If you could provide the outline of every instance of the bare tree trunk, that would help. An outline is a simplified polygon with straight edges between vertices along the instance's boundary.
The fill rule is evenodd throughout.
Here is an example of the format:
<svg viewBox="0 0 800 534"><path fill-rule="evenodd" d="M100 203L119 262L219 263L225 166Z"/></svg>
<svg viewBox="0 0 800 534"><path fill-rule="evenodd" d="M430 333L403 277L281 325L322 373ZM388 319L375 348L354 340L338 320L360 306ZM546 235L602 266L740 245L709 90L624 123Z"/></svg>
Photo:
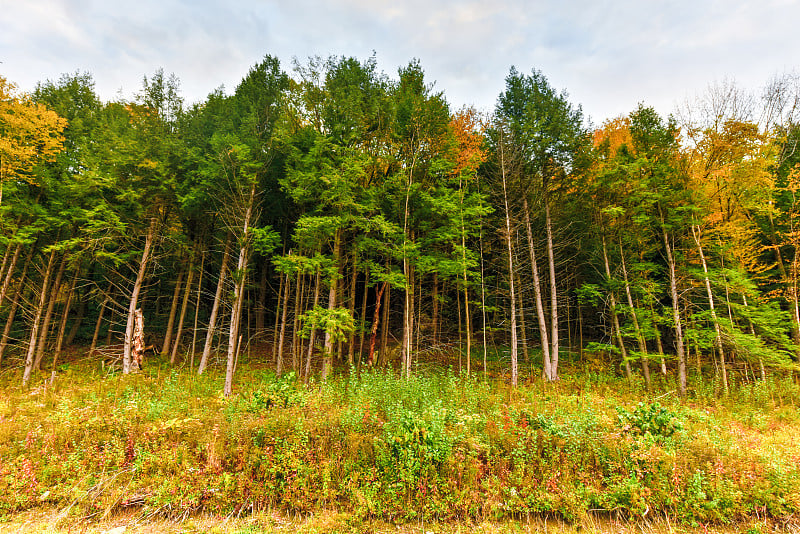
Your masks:
<svg viewBox="0 0 800 534"><path fill-rule="evenodd" d="M287 319L288 299L291 289L291 282L288 273L284 275L285 281L283 284L283 297L282 308L280 318L280 331L277 345L275 351L275 357L277 374L280 375L282 364L286 325ZM291 250L288 254L291 255Z"/></svg>
<svg viewBox="0 0 800 534"><path fill-rule="evenodd" d="M58 299L58 294L61 288L62 281L67 262L67 255L62 260L54 281L52 285L48 290L49 294L47 309L45 313L43 322L41 327L37 344L34 365L34 370L41 370L41 363L43 359L45 348L50 329L50 325L56 303Z"/></svg>
<svg viewBox="0 0 800 534"><path fill-rule="evenodd" d="M67 292L67 297L64 309L58 330L55 350L51 367L51 376L50 383L54 382L58 360L62 349L63 342L65 337L66 325L74 292L80 269L77 265L75 271Z"/></svg>
<svg viewBox="0 0 800 534"><path fill-rule="evenodd" d="M188 274L186 284L182 301L180 314L177 327L177 330L171 353L170 362L171 366L175 364L180 346L186 312L188 307L189 299L191 293L195 270L197 253L195 247L188 269Z"/></svg>
<svg viewBox="0 0 800 534"><path fill-rule="evenodd" d="M190 369L190 373L194 368L194 364L198 327L200 301L202 290L204 274L204 266L206 254L206 250L204 249L201 255L200 275L197 288L197 292L195 304L195 310L192 337Z"/></svg>
<svg viewBox="0 0 800 534"><path fill-rule="evenodd" d="M331 311L335 309L337 305L337 289L340 266L341 250L341 229L337 229L335 235L334 241L333 258L336 271L331 277L329 291L328 306L328 310ZM321 378L324 382L326 380L331 371L333 352L333 340L330 331L326 329L324 336L323 363L322 367Z"/></svg>
<svg viewBox="0 0 800 534"><path fill-rule="evenodd" d="M72 345L85 317L86 307L86 298L81 298L78 294L79 305L71 326L64 341L64 345L68 346ZM76 288L76 292L80 290L80 288Z"/></svg>
<svg viewBox="0 0 800 534"><path fill-rule="evenodd" d="M548 260L550 280L551 298L551 380L558 380L559 347L558 299L555 267L551 217L549 206L549 198L545 192L544 204L545 210Z"/></svg>
<svg viewBox="0 0 800 534"><path fill-rule="evenodd" d="M50 253L50 257L44 274L39 302L35 310L34 315L29 343L23 377L23 386L27 386L34 366L34 362L36 343L40 326L40 321L44 310L47 297L50 279L54 266L56 252L54 248Z"/></svg>
<svg viewBox="0 0 800 534"><path fill-rule="evenodd" d="M277 363L278 337L282 312L282 305L285 306L284 299L284 292L285 280L287 279L287 275L280 273L280 279L278 295L278 304L275 313L275 322L273 330L273 349L272 360Z"/></svg>
<svg viewBox="0 0 800 534"><path fill-rule="evenodd" d="M97 346L97 342L102 321L106 307L110 299L109 294L113 285L109 284L109 289L101 305L96 323L90 348L89 353L90 356L94 354Z"/></svg>
<svg viewBox="0 0 800 534"><path fill-rule="evenodd" d="M310 374L310 370L316 333L316 323L313 323L310 331L309 338L309 345L306 359L305 374L305 381L307 384ZM321 281L321 276L320 269L317 267L315 278L314 293L312 310L318 306L319 300Z"/></svg>
<svg viewBox="0 0 800 534"><path fill-rule="evenodd" d="M360 320L361 326L360 333L358 359L359 365L361 364L363 357L366 323L367 303L369 284L369 272L368 268L365 272L361 310Z"/></svg>
<svg viewBox="0 0 800 534"><path fill-rule="evenodd" d="M7 272L0 291L0 307L4 301L13 276L14 271L22 248L22 244L21 243L17 245L13 256L8 267L8 271Z"/></svg>
<svg viewBox="0 0 800 534"><path fill-rule="evenodd" d="M267 267L266 263L263 263L261 268L258 292L258 300L256 305L255 324L256 333L260 334L264 330L265 324L266 303L267 293Z"/></svg>
<svg viewBox="0 0 800 534"><path fill-rule="evenodd" d="M229 233L225 244L217 287L211 313L209 319L203 353L198 368L198 374L202 374L207 366L209 357L212 349L217 317L225 283L230 252L230 248L232 237Z"/></svg>
<svg viewBox="0 0 800 534"><path fill-rule="evenodd" d="M353 257L352 270L350 288L350 306L349 308L351 317L355 318L355 310L357 275L357 252L353 252ZM355 338L356 334L354 329L349 336L348 347L348 363L350 366L354 366Z"/></svg>
<svg viewBox="0 0 800 534"><path fill-rule="evenodd" d="M668 266L669 270L670 288L670 292L672 300L673 316L676 333L676 347L678 359L678 369L679 393L681 397L685 397L687 384L686 379L686 360L683 336L683 331L679 308L679 297L677 289L677 284L676 267L674 258L666 229L663 226L664 223L662 215L663 241L664 240Z"/></svg>
<svg viewBox="0 0 800 534"><path fill-rule="evenodd" d="M35 246L32 246L26 257L22 272L18 279L17 286L2 335L0 339L0 363L2 363L3 354L7 346L10 333L19 304L21 298L24 292L26 276L29 268L34 251Z"/></svg>
<svg viewBox="0 0 800 534"><path fill-rule="evenodd" d="M629 306L631 311L631 315L634 326L636 336L641 357L642 369L648 391L651 389L651 380L649 367L649 363L647 355L647 347L645 338L640 326L633 299L627 271L624 253L621 240L619 244L621 263L627 300Z"/></svg>
<svg viewBox="0 0 800 534"><path fill-rule="evenodd" d="M623 339L616 309L616 299L614 293L610 289L609 294L610 312L612 319L612 324L615 337L619 346L626 374L626 378L630 381L632 380L632 373L626 347ZM602 248L606 277L610 282L612 277L607 252L605 236L603 233L602 240Z"/></svg>
<svg viewBox="0 0 800 534"><path fill-rule="evenodd" d="M302 358L303 354L303 341L300 336L300 318L305 308L305 302L304 297L306 293L306 275L301 271L297 271L297 282L295 283L294 298L294 313L292 317L292 361ZM283 369L282 359L279 356L278 362Z"/></svg>
<svg viewBox="0 0 800 534"><path fill-rule="evenodd" d="M725 361L725 356L720 328L716 312L712 290L708 274L708 269L707 264L700 240L700 227L692 224L691 228L693 237L699 253L704 274L704 283L706 288L712 320L715 329L716 337L715 342L718 353L722 375L723 386L726 396L729 391L727 373Z"/></svg>
<svg viewBox="0 0 800 534"><path fill-rule="evenodd" d="M439 294L438 272L434 272L433 279L432 302L433 341L432 342L434 346L438 345L439 335Z"/></svg>
<svg viewBox="0 0 800 534"><path fill-rule="evenodd" d="M543 356L543 360L544 374L547 380L553 380L552 365L550 353L550 346L546 320L543 304L541 285L539 275L534 246L530 216L527 198L523 198L523 205L526 222L526 230L528 241L528 245L532 270L536 309Z"/></svg>
<svg viewBox="0 0 800 534"><path fill-rule="evenodd" d="M519 339L522 344L522 361L527 363L530 352L528 350L528 330L525 324L525 307L524 300L522 293L522 276L519 276L519 272L517 272L517 302L519 305ZM516 241L519 245L519 240Z"/></svg>
<svg viewBox="0 0 800 534"><path fill-rule="evenodd" d="M378 364L381 368L386 365L388 361L388 339L390 314L391 294L392 290L391 286L387 286L384 297L383 313L381 331L381 349ZM388 270L388 263L387 265L387 272Z"/></svg>
<svg viewBox="0 0 800 534"><path fill-rule="evenodd" d="M518 386L518 355L516 298L514 282L514 272L512 242L512 234L508 198L506 172L503 151L501 142L501 166L505 215L505 238L507 249L511 310L510 309L511 327L511 380L514 387Z"/></svg>
<svg viewBox="0 0 800 534"><path fill-rule="evenodd" d="M384 282L376 295L376 301L371 328L371 332L368 357L368 365L371 366L374 364L374 357L375 343L376 339L381 307L381 299L384 292L388 286L388 282Z"/></svg>
<svg viewBox="0 0 800 534"><path fill-rule="evenodd" d="M237 354L239 334L246 276L246 268L249 260L248 256L249 248L247 241L254 206L255 192L255 182L251 186L243 222L240 243L239 255L237 264L230 326L224 392L224 397L231 396L234 369Z"/></svg>
<svg viewBox="0 0 800 534"><path fill-rule="evenodd" d="M143 251L138 273L134 285L128 310L128 315L124 339L123 354L123 374L129 374L131 371L131 350L133 338L135 322L135 313L138 307L138 299L144 279L153 242L155 237L158 221L157 217L153 217L145 240L145 246Z"/></svg>
<svg viewBox="0 0 800 534"><path fill-rule="evenodd" d="M175 286L171 304L165 336L161 352L165 355L171 353L172 337L174 322L176 316L180 294L182 288L183 278L185 274L185 264L183 264L179 273Z"/></svg>

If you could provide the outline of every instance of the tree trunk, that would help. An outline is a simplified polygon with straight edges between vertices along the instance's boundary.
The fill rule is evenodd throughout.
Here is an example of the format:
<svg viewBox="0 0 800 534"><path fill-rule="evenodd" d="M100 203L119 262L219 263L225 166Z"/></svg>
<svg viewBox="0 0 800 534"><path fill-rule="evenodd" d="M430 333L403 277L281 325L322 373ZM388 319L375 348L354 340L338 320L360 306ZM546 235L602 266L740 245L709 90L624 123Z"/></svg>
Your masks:
<svg viewBox="0 0 800 534"><path fill-rule="evenodd" d="M368 357L368 365L371 367L374 363L374 352L381 307L381 300L384 292L388 286L388 282L383 282L381 288L376 295L376 301L371 328L371 332Z"/></svg>
<svg viewBox="0 0 800 534"><path fill-rule="evenodd" d="M294 313L292 317L292 361L303 358L303 341L300 337L300 317L305 307L305 301L304 297L306 293L306 275L301 271L297 271L297 282L295 283L294 298ZM283 368L280 357L278 361Z"/></svg>
<svg viewBox="0 0 800 534"><path fill-rule="evenodd" d="M50 279L54 266L56 252L54 248L50 253L50 257L44 274L39 302L34 312L34 316L23 376L23 386L27 386L34 366L34 362L36 343L40 326L40 322L45 306Z"/></svg>
<svg viewBox="0 0 800 534"><path fill-rule="evenodd" d="M387 364L389 355L388 344L389 326L390 314L391 294L392 290L391 286L387 286L384 296L384 302L382 315L381 336L381 348L378 362L378 366L382 367ZM387 273L388 271L388 262L387 264Z"/></svg>
<svg viewBox="0 0 800 534"><path fill-rule="evenodd" d="M365 270L363 290L360 320L361 326L359 334L359 342L358 361L360 367L363 357L363 353L365 336L366 322L367 304L369 284L369 269Z"/></svg>
<svg viewBox="0 0 800 534"><path fill-rule="evenodd" d="M683 331L679 307L679 298L677 288L676 266L666 229L663 226L664 222L662 217L662 230L666 253L669 271L670 289L670 294L672 299L673 317L676 334L676 347L678 359L679 396L685 397L687 385L686 376L686 360L683 336Z"/></svg>
<svg viewBox="0 0 800 534"><path fill-rule="evenodd" d="M619 244L621 263L627 300L629 306L631 311L631 316L634 326L636 336L641 357L642 369L648 391L651 389L651 381L647 351L646 340L640 326L633 299L627 271L624 253L621 240Z"/></svg>
<svg viewBox="0 0 800 534"><path fill-rule="evenodd" d="M352 271L351 275L350 292L350 306L349 308L351 316L355 320L355 310L357 275L357 253L354 251L353 256ZM354 364L355 340L356 334L354 329L349 336L348 349L348 364L353 367Z"/></svg>
<svg viewBox="0 0 800 534"><path fill-rule="evenodd" d="M503 152L501 143L501 165L503 192L505 212L505 237L508 261L509 284L511 308L510 312L511 324L511 378L512 386L516 387L518 384L518 358L516 296L514 282L514 272L512 242L512 235L507 187L506 172Z"/></svg>
<svg viewBox="0 0 800 534"><path fill-rule="evenodd" d="M249 247L247 242L254 205L255 193L255 182L251 186L241 232L239 253L236 272L228 344L228 349L224 390L224 397L231 396L234 370L238 349L239 334L246 276L246 269L248 262Z"/></svg>
<svg viewBox="0 0 800 534"><path fill-rule="evenodd" d="M309 343L305 368L305 381L307 384L310 374L311 362L313 353L317 324L313 323L309 335ZM315 278L313 301L312 309L314 309L318 306L319 300L321 281L321 276L320 269L317 267Z"/></svg>
<svg viewBox="0 0 800 534"><path fill-rule="evenodd" d="M129 374L131 371L131 352L135 322L135 314L138 307L138 299L145 276L148 262L158 223L158 219L153 216L145 241L145 245L130 300L128 311L127 321L124 339L123 354L123 374Z"/></svg>
<svg viewBox="0 0 800 534"><path fill-rule="evenodd" d="M90 356L94 354L97 346L97 342L102 321L105 309L110 299L109 293L107 293L101 305L98 315L89 352ZM112 286L110 283L109 288L110 293Z"/></svg>
<svg viewBox="0 0 800 534"><path fill-rule="evenodd" d="M632 373L626 347L623 339L616 309L616 299L612 290L609 290L609 296L610 312L612 320L613 332L620 350L625 371L626 377L630 382L632 379ZM610 283L612 278L607 252L605 234L602 237L602 248L604 264L607 279Z"/></svg>
<svg viewBox="0 0 800 534"><path fill-rule="evenodd" d="M172 299L165 336L162 347L162 354L166 355L171 353L172 337L174 326L174 322L176 315L184 276L186 269L183 263L176 283Z"/></svg>
<svg viewBox="0 0 800 534"><path fill-rule="evenodd" d="M2 362L3 354L7 346L10 333L19 304L21 298L24 292L25 286L25 282L27 274L31 261L34 252L35 246L32 246L26 257L21 274L18 279L17 286L9 312L0 342L0 365Z"/></svg>
<svg viewBox="0 0 800 534"><path fill-rule="evenodd" d="M282 368L283 352L287 317L288 303L288 299L291 289L291 282L288 273L284 275L285 279L283 283L283 295L282 308L280 318L280 329L278 341L275 350L275 358L277 373L279 376ZM291 250L288 254L291 255Z"/></svg>
<svg viewBox="0 0 800 534"><path fill-rule="evenodd" d="M209 319L203 353L198 368L198 374L202 374L207 366L209 357L212 349L217 317L223 292L227 270L227 264L229 260L230 250L232 235L228 234L225 244L217 287L213 304Z"/></svg>
<svg viewBox="0 0 800 534"><path fill-rule="evenodd" d="M720 365L722 373L723 388L726 395L729 391L724 349L722 340L721 331L716 312L712 290L708 274L708 269L707 264L700 240L700 226L692 225L691 229L694 240L697 246L704 274L704 282L709 303L709 307L716 334L715 343L718 352Z"/></svg>
<svg viewBox="0 0 800 534"><path fill-rule="evenodd" d="M5 299L8 288L10 285L17 262L22 248L22 244L21 243L16 246L14 254L10 262L10 264L1 288L0 291L0 307Z"/></svg>
<svg viewBox="0 0 800 534"><path fill-rule="evenodd" d="M532 269L534 292L543 359L544 374L547 380L553 380L552 365L550 354L550 346L546 320L543 304L541 285L539 275L534 246L530 216L527 198L523 198L524 215L526 220L526 230L528 241L528 245Z"/></svg>
<svg viewBox="0 0 800 534"><path fill-rule="evenodd" d="M265 324L266 303L267 295L267 266L266 262L263 262L260 272L260 278L258 292L258 301L256 305L255 325L256 333L259 334L264 330Z"/></svg>
<svg viewBox="0 0 800 534"><path fill-rule="evenodd" d="M200 275L197 288L197 292L195 304L195 308L194 321L192 335L191 355L190 366L190 372L193 371L196 347L196 341L198 329L198 325L200 302L202 290L204 274L204 266L206 254L205 248L201 254Z"/></svg>
<svg viewBox="0 0 800 534"><path fill-rule="evenodd" d="M546 222L546 231L551 297L551 375L550 380L558 380L559 344L558 301L554 255L554 250L552 232L552 227L548 196L545 192L544 203Z"/></svg>
<svg viewBox="0 0 800 534"><path fill-rule="evenodd" d="M43 322L40 331L35 353L34 370L41 370L41 363L43 359L46 344L50 329L50 325L56 303L58 299L58 294L61 288L63 276L67 263L67 257L66 254L61 263L52 286L48 289L49 293L48 303Z"/></svg>
<svg viewBox="0 0 800 534"><path fill-rule="evenodd" d="M282 306L285 306L284 299L284 292L285 280L287 279L287 275L280 273L280 279L278 295L277 307L275 311L275 321L273 331L273 349L272 360L277 363L278 337L282 312Z"/></svg>
<svg viewBox="0 0 800 534"><path fill-rule="evenodd" d="M72 280L70 283L67 294L67 298L57 334L57 339L51 369L51 376L50 383L54 382L58 360L62 349L63 342L65 337L66 325L75 288L79 273L79 266L77 266Z"/></svg>
<svg viewBox="0 0 800 534"><path fill-rule="evenodd" d="M189 299L191 293L195 270L197 252L195 247L188 269L188 274L186 284L182 301L180 314L177 327L177 330L171 353L170 362L171 366L175 364L180 346L186 312L188 307Z"/></svg>
<svg viewBox="0 0 800 534"><path fill-rule="evenodd" d="M336 272L332 274L329 287L328 310L331 311L335 309L337 305L337 290L341 258L341 229L337 228L334 239L333 258L333 262L336 267ZM333 341L330 330L326 329L324 336L323 363L322 367L321 378L324 382L326 380L331 371L333 352Z"/></svg>

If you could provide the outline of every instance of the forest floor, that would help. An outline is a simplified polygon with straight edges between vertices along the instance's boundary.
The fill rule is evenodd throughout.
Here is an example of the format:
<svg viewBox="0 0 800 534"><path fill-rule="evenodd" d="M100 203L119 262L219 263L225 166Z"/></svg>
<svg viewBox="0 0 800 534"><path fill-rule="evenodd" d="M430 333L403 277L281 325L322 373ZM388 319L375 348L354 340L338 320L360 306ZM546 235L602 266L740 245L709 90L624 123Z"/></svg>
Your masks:
<svg viewBox="0 0 800 534"><path fill-rule="evenodd" d="M421 362L409 380L392 371L341 369L328 382L303 384L292 374L277 378L257 353L240 361L232 398L221 395L225 369L220 361L201 377L155 356L141 373L125 376L76 351L60 365L54 385L43 372L29 388L22 388L13 355L0 370L0 532L173 533L373 532L382 533L552 532L557 533L800 533L800 386L790 373L773 371L765 382L732 368L730 393L724 395L713 375L692 377L688 398L677 398L673 381L657 375L649 391L638 376L630 382L599 356L564 354L560 382L547 384L539 378L536 358L524 362L521 386L512 389L506 378L507 357L501 350L489 355L489 372L465 376L452 369L462 362L457 353Z"/></svg>
<svg viewBox="0 0 800 534"><path fill-rule="evenodd" d="M354 521L351 516L337 512L325 512L302 518L286 516L279 513L260 513L243 518L208 516L200 516L178 521L143 517L138 513L118 514L103 520L65 517L62 510L35 510L17 514L0 523L0 534L243 534L359 534L363 533L378 534L525 534L538 533L561 534L702 534L781 533L800 534L800 524L777 524L768 520L726 525L691 525L675 524L665 519L637 522L588 517L577 523L570 523L556 519L534 519L530 521L488 521L472 523L445 522L411 523L397 525L380 521Z"/></svg>

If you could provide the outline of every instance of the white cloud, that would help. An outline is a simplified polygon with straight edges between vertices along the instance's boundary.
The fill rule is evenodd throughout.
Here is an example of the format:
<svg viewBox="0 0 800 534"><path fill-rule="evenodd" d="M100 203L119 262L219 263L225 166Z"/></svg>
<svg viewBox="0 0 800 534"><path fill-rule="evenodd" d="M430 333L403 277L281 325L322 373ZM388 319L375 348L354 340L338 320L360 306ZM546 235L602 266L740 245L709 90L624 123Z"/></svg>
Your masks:
<svg viewBox="0 0 800 534"><path fill-rule="evenodd" d="M376 50L379 66L394 77L397 67L416 57L453 104L472 103L484 108L492 107L512 63L523 73L538 67L558 89L563 88L597 121L633 110L640 100L667 114L685 96L696 92L715 80L729 75L749 87L762 86L773 73L796 66L800 37L793 27L800 16L800 7L792 0L752 2L741 0L614 1L556 0L486 2L447 0L343 0L336 3L303 0L250 2L143 0L135 4L96 0L0 0L0 72L30 90L36 82L78 70L92 71L102 98L111 99L121 87L127 97L138 90L142 77L160 67L179 76L188 101L199 100L222 83L231 90L252 65L268 53L278 56L288 70L293 55L303 60L310 55L354 55L363 59Z"/></svg>

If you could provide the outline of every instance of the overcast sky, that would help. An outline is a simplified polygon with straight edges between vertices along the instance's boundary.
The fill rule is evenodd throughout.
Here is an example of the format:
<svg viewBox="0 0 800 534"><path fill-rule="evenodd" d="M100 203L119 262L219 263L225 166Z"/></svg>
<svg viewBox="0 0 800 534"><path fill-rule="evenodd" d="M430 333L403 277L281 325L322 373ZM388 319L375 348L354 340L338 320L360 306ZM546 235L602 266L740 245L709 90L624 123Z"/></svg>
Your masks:
<svg viewBox="0 0 800 534"><path fill-rule="evenodd" d="M542 71L556 89L567 89L572 103L579 104L595 123L630 112L642 101L664 114L672 112L677 104L703 91L710 83L732 79L748 89L759 90L774 75L800 68L800 1L794 0L499 0L467 1L445 0L238 1L204 0L0 0L0 73L28 92L44 79L56 80L63 72L92 72L101 99L129 98L140 88L142 78L160 68L179 77L186 102L199 101L222 84L230 93L252 65L268 54L277 56L288 71L293 57L340 55L368 58L375 51L379 67L394 78L398 67L418 57L427 75L455 108L467 103L486 110L492 109L511 65L528 74L533 67Z"/></svg>

